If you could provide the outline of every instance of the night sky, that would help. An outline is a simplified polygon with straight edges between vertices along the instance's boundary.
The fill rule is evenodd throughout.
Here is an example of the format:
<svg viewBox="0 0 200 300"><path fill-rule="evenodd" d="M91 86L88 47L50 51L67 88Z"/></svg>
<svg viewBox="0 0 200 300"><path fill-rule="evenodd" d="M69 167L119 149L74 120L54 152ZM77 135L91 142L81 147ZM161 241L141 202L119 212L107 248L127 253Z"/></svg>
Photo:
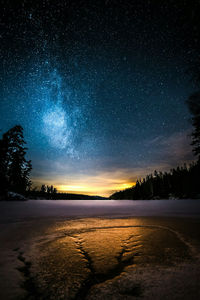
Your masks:
<svg viewBox="0 0 200 300"><path fill-rule="evenodd" d="M108 195L115 191L133 185L136 179L155 170L167 170L180 164L194 160L191 151L189 134L191 133L190 116L185 101L195 90L195 86L191 79L189 70L198 53L199 33L197 12L200 8L199 1L150 1L146 0L132 1L32 1L6 1L1 1L0 36L0 128L2 133L18 123L22 125L29 150L27 156L33 163L32 180L34 185L53 184L61 191L93 194Z"/></svg>

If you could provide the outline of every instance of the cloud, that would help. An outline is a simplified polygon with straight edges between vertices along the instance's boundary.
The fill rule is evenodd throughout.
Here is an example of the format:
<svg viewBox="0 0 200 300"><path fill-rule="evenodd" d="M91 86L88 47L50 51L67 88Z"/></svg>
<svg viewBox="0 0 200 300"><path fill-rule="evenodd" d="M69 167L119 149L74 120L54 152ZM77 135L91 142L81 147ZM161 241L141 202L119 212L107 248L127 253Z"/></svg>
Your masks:
<svg viewBox="0 0 200 300"><path fill-rule="evenodd" d="M192 148L190 144L191 143L190 130L186 130L188 131L181 132L177 132L167 137L163 136L159 136L146 142L146 146L148 146L153 155L154 161L155 161L171 166L175 166L179 164L186 163L188 163L195 159L192 153Z"/></svg>

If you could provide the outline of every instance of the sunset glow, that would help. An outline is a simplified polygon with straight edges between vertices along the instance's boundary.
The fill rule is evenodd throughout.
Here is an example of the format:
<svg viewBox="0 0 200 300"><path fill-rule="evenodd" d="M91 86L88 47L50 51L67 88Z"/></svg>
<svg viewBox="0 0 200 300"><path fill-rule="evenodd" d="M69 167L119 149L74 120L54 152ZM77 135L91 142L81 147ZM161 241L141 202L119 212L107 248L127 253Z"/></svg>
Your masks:
<svg viewBox="0 0 200 300"><path fill-rule="evenodd" d="M109 196L113 191L117 191L122 190L126 188L129 188L135 185L135 182L125 183L116 183L105 185L105 181L104 183L104 185L103 182L96 185L90 185L89 183L77 185L60 185L56 186L56 187L59 192L74 193L85 193L91 195L96 195L98 190L98 193L104 196Z"/></svg>

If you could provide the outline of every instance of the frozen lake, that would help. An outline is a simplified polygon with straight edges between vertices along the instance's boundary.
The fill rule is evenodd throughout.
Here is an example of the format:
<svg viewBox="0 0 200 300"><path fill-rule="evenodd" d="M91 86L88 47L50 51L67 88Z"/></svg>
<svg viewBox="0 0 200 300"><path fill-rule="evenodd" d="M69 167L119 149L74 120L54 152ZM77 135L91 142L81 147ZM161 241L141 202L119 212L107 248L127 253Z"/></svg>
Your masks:
<svg viewBox="0 0 200 300"><path fill-rule="evenodd" d="M140 201L120 200L75 200L71 201L63 200L30 200L23 202L0 202L0 222L1 226L0 235L0 299L44 299L91 300L114 299L118 300L127 299L149 299L200 299L199 289L200 269L200 243L199 239L200 225L200 200L144 200Z"/></svg>
<svg viewBox="0 0 200 300"><path fill-rule="evenodd" d="M200 200L193 200L189 199L187 200L140 200L136 201L128 200L55 200L57 201L49 200L31 200L23 202L0 202L0 218L1 222L18 220L22 218L53 217L83 217L106 216L163 216L200 217Z"/></svg>

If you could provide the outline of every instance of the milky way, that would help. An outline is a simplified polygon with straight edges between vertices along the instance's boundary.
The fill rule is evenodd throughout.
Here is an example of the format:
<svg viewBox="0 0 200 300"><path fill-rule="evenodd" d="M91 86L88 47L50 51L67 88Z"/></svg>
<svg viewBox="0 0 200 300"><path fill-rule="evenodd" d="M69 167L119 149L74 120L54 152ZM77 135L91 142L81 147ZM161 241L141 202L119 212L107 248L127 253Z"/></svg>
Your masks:
<svg viewBox="0 0 200 300"><path fill-rule="evenodd" d="M68 109L67 104L65 108L63 103L64 97L62 90L62 83L61 78L58 74L56 70L55 70L50 73L47 81L43 83L42 88L42 92L38 101L42 102L43 108L41 112L41 120L38 120L41 125L41 134L44 134L47 138L50 145L58 149L66 149L67 153L73 155L74 150L72 144L72 140L73 130L71 124L73 112ZM72 101L74 99L69 99ZM37 107L37 102L35 104Z"/></svg>

